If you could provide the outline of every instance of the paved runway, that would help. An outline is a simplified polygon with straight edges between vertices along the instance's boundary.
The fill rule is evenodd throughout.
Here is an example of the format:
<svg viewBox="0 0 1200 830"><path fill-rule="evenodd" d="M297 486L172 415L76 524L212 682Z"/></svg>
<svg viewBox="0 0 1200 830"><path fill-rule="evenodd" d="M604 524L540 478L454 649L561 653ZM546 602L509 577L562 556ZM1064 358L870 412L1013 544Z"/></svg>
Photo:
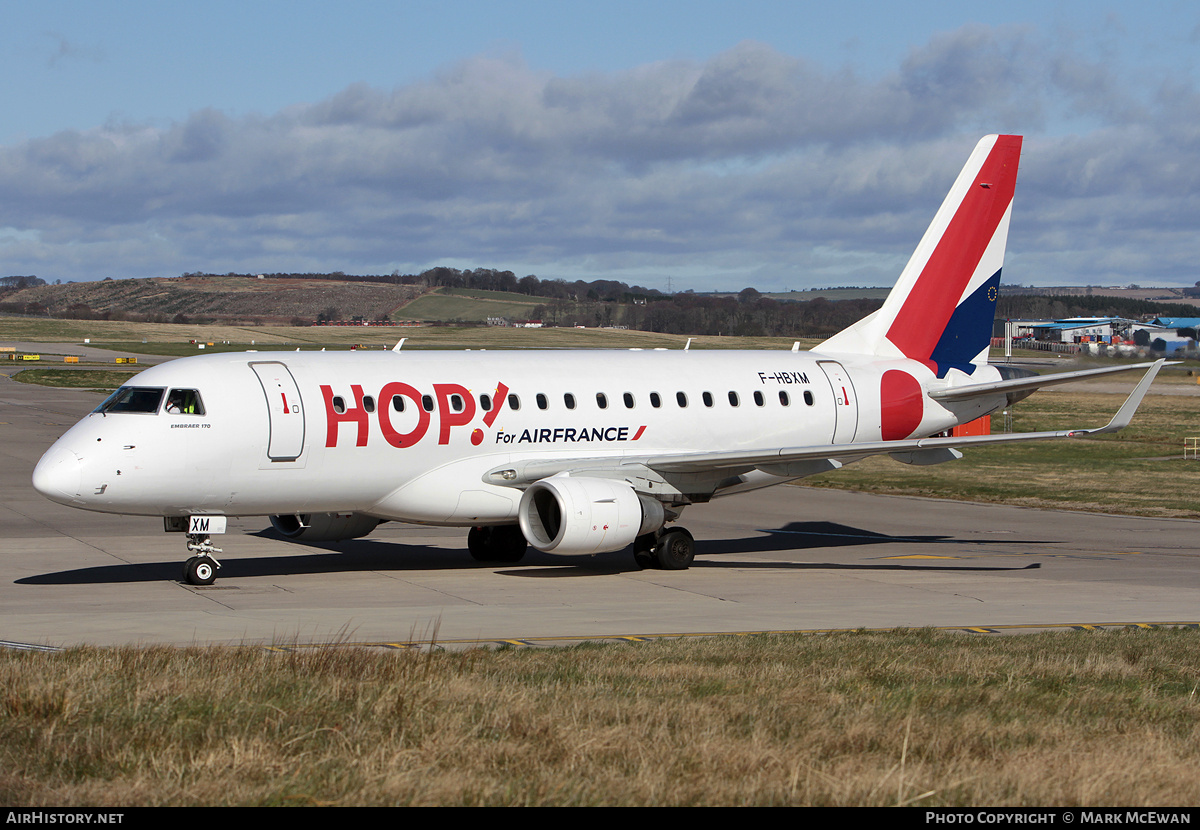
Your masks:
<svg viewBox="0 0 1200 830"><path fill-rule="evenodd" d="M23 385L0 376L0 640L41 645L187 643L316 643L334 640L379 643L556 642L626 636L909 626L971 628L1197 621L1200 617L1200 522L1119 517L781 487L689 508L681 522L698 538L696 565L685 572L637 571L628 552L565 560L532 551L520 566L479 567L465 552L465 530L386 524L366 539L315 547L292 543L266 533L267 519L231 519L217 584L201 589L180 582L185 551L181 534L163 534L160 520L86 513L45 501L30 485L32 466L56 437L101 400L99 395Z"/></svg>

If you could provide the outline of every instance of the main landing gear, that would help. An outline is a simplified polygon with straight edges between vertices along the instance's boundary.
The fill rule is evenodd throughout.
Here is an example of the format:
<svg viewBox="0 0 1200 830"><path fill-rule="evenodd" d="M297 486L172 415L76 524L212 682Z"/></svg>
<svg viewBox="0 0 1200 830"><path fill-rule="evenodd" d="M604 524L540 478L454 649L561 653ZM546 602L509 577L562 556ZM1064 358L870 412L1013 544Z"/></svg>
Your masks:
<svg viewBox="0 0 1200 830"><path fill-rule="evenodd" d="M681 570L686 569L693 563L695 550L694 540L690 532L680 526L645 534L637 538L633 544L634 558L639 568L646 569ZM470 554L477 561L483 563L516 563L522 559L527 549L527 542L519 527L514 525L473 527L469 532L467 541Z"/></svg>
<svg viewBox="0 0 1200 830"><path fill-rule="evenodd" d="M527 542L518 525L499 525L474 527L468 533L468 548L472 557L478 562L515 563L522 559L527 549Z"/></svg>
<svg viewBox="0 0 1200 830"><path fill-rule="evenodd" d="M193 534L187 534L187 549L195 554L185 561L183 572L183 578L188 584L203 586L210 585L215 582L217 571L221 566L212 554L223 552L211 544L211 537L207 535Z"/></svg>
<svg viewBox="0 0 1200 830"><path fill-rule="evenodd" d="M670 529L665 528L656 533L648 533L636 538L633 546L635 563L642 569L653 568L668 570L686 570L694 560L695 547L693 538L689 531L681 527L675 527Z"/></svg>

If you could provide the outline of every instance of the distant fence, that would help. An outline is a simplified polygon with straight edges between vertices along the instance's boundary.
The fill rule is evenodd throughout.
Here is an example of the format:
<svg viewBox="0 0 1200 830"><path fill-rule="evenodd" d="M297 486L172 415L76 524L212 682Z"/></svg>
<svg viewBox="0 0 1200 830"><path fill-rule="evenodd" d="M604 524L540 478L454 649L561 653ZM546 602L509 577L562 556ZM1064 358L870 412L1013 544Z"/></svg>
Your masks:
<svg viewBox="0 0 1200 830"><path fill-rule="evenodd" d="M1074 354L1080 352L1082 348L1080 344L1056 342L1052 341L1018 340L1013 340L1013 349L1019 349ZM990 345L995 348L1003 348L1006 340L1002 337L993 337Z"/></svg>
<svg viewBox="0 0 1200 830"><path fill-rule="evenodd" d="M423 325L418 321L315 321L310 325L314 326L377 327L414 327Z"/></svg>

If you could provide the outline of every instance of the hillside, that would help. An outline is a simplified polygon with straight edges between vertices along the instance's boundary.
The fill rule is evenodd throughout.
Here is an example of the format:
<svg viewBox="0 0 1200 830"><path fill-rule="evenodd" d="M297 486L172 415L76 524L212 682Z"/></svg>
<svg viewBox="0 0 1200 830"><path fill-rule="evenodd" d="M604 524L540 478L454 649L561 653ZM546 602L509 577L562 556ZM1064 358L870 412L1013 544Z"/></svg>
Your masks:
<svg viewBox="0 0 1200 830"><path fill-rule="evenodd" d="M4 293L0 301L12 311L37 311L57 318L135 315L154 321L172 321L178 314L190 319L203 318L219 322L286 324L296 318L307 324L323 313L332 319L350 319L357 316L372 320L388 317L426 291L419 286L324 280L199 276L169 278L130 279L38 286Z"/></svg>
<svg viewBox="0 0 1200 830"><path fill-rule="evenodd" d="M434 269L417 277L348 277L344 274L252 276L190 274L174 278L126 279L56 285L29 285L0 290L0 312L34 318L240 325L307 326L318 320L351 321L355 319L479 324L495 316L513 320L542 319L549 326L617 327L683 335L826 337L877 309L888 289L844 289L764 295L749 287L735 295L680 293L672 295L635 293L624 283L541 281L530 275L504 291L449 283L486 283L490 271L468 272ZM1074 316L1200 316L1200 311L1174 297L1170 301L1135 298L1136 291L1162 293L1168 289L1093 289L1091 293L1052 293L1071 289L1025 289L1003 290L996 308L997 319L1056 319Z"/></svg>
<svg viewBox="0 0 1200 830"><path fill-rule="evenodd" d="M418 298L404 308L402 314L406 319L481 322L490 317L504 317L521 320L533 318L536 310L546 299L508 292L460 289L439 289Z"/></svg>

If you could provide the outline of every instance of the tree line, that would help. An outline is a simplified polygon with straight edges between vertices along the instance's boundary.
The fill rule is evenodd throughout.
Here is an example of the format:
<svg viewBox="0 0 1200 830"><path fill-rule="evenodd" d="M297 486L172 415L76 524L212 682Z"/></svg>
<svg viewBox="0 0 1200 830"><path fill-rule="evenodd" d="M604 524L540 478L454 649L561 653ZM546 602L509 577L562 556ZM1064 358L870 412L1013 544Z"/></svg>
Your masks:
<svg viewBox="0 0 1200 830"><path fill-rule="evenodd" d="M512 271L487 268L461 269L439 266L417 274L353 275L342 272L318 273L274 273L261 276L279 279L347 281L506 292L543 300L531 308L530 317L551 326L610 326L681 335L773 336L814 338L830 336L881 307L881 299L809 300L777 300L763 296L755 288L746 288L735 296L698 294L688 291L673 294L613 280L543 280L532 274L519 278ZM1106 296L1002 294L997 302L996 319L1053 319L1102 316L1143 317L1159 315L1200 317L1200 309L1195 306ZM97 312L80 303L56 312L58 316L97 319L136 319L146 316L128 312ZM0 277L0 290L7 292L46 283L36 277ZM0 312L46 315L49 310L38 303L0 303ZM256 278L259 274L209 274L192 271L183 277L214 276ZM170 319L156 313L154 322L189 322L183 313ZM336 310L327 309L319 313L327 317ZM309 321L297 319L292 322L307 325Z"/></svg>

